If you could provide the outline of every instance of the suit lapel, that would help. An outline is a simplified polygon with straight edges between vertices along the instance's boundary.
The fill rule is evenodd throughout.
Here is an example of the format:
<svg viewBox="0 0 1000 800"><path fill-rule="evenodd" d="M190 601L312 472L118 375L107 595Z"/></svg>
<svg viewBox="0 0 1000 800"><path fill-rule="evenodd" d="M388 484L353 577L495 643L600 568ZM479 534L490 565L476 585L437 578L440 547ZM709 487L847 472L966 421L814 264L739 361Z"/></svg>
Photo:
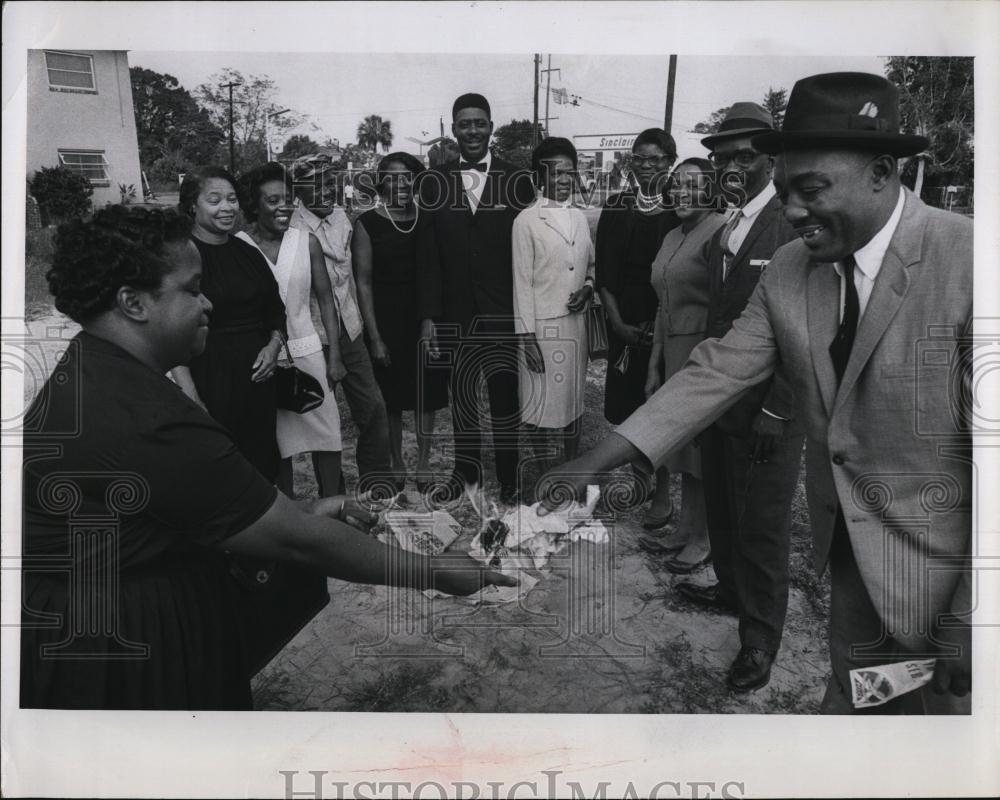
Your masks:
<svg viewBox="0 0 1000 800"><path fill-rule="evenodd" d="M454 200L452 207L456 212L472 214L472 209L464 188L458 162L455 162L448 173L448 177L451 194Z"/></svg>
<svg viewBox="0 0 1000 800"><path fill-rule="evenodd" d="M761 235L775 220L775 212L780 213L780 201L777 197L773 197L758 215L747 234L738 251L733 258L730 273L742 266L747 254L754 243Z"/></svg>
<svg viewBox="0 0 1000 800"><path fill-rule="evenodd" d="M829 346L835 337L839 322L839 304L840 280L831 263L817 263L810 265L807 283L807 316L811 357L815 374L827 415L831 415L837 388L836 376L829 352Z"/></svg>
<svg viewBox="0 0 1000 800"><path fill-rule="evenodd" d="M496 163L494 162L492 169L485 174L485 180L482 192L476 208L476 213L482 208L490 208L496 203L495 198L499 197L500 193L498 190L501 173L496 170Z"/></svg>
<svg viewBox="0 0 1000 800"><path fill-rule="evenodd" d="M568 244L572 242L555 222L548 210L543 206L539 206L539 217L549 229L553 231ZM570 234L574 233L572 230Z"/></svg>
<svg viewBox="0 0 1000 800"><path fill-rule="evenodd" d="M861 318L850 357L837 396L837 406L841 405L846 399L875 348L903 301L909 285L908 268L920 261L920 247L922 228L917 217L920 209L916 206L914 197L907 193L903 213L875 281L865 312Z"/></svg>

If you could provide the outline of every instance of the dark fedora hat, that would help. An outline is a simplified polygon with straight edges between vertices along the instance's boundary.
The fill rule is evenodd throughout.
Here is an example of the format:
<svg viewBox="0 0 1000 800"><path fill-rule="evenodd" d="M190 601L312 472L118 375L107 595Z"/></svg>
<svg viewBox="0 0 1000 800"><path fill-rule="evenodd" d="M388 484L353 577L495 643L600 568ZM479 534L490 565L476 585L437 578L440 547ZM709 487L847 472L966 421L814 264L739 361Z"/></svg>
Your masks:
<svg viewBox="0 0 1000 800"><path fill-rule="evenodd" d="M763 153L774 154L784 150L809 148L874 150L897 157L917 154L928 146L928 139L922 136L900 133L898 90L891 82L881 76L865 73L840 72L810 76L796 82L789 98L781 130L753 136L752 146Z"/></svg>
<svg viewBox="0 0 1000 800"><path fill-rule="evenodd" d="M733 104L727 112L717 131L701 140L702 145L711 150L720 142L727 139L773 130L773 121L771 113L761 105L750 102L738 102Z"/></svg>

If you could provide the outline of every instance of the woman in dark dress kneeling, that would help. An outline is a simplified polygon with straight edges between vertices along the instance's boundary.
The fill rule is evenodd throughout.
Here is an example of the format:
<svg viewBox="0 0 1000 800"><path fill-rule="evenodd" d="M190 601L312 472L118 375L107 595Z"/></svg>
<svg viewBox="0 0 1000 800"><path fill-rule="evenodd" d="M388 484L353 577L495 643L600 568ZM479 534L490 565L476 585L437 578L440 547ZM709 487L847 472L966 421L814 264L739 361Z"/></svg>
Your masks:
<svg viewBox="0 0 1000 800"><path fill-rule="evenodd" d="M173 212L115 207L97 212L92 222L74 222L60 228L49 282L57 308L83 326L27 413L24 437L21 704L23 708L130 709L249 709L252 704L239 596L219 554L224 550L252 558L280 562L345 580L438 589L457 594L472 594L484 582L511 585L511 578L487 571L467 556L428 558L389 548L337 518L369 516L343 497L298 504L279 492L238 450L229 431L166 377L167 371L199 354L205 346L212 305L201 291L202 261L190 235L190 220Z"/></svg>

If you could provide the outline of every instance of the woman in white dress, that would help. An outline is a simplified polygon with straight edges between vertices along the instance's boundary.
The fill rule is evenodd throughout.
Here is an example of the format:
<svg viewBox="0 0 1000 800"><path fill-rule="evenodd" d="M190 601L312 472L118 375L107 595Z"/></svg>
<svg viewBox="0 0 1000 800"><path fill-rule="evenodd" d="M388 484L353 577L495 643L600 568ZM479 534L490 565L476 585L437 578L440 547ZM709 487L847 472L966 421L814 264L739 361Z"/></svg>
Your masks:
<svg viewBox="0 0 1000 800"><path fill-rule="evenodd" d="M534 449L543 469L576 457L578 451L588 363L588 343L585 313L594 292L594 251L588 222L582 211L571 204L576 181L577 153L571 141L555 137L544 140L532 154L532 168L542 193L538 200L519 214L513 225L514 320L523 355L520 371L521 419L533 434Z"/></svg>
<svg viewBox="0 0 1000 800"><path fill-rule="evenodd" d="M333 389L345 372L336 344L338 340L338 320L331 286L318 240L307 231L288 227L293 212L292 188L284 167L276 162L252 170L243 180L242 210L249 226L236 235L261 250L274 274L286 312L289 350L297 367L311 375L329 389L323 403L314 410L301 414L281 409L277 410L277 437L281 460L277 484L286 495L293 496L292 475L292 456L306 452L311 453L320 496L336 494L340 482L342 445L339 413ZM330 348L326 357L311 318L310 295L315 295ZM283 348L279 364L288 366L287 357Z"/></svg>

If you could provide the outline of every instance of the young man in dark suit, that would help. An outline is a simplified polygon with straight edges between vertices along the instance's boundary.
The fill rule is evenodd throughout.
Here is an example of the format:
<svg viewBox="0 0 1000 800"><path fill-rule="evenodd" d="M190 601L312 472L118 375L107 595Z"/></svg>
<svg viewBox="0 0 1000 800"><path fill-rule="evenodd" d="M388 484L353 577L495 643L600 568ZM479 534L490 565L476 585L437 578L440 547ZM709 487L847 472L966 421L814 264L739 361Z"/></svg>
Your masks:
<svg viewBox="0 0 1000 800"><path fill-rule="evenodd" d="M677 590L690 601L738 615L741 648L727 675L727 684L735 691L750 691L766 684L780 643L787 608L791 501L796 488L805 430L796 417L795 400L790 384L779 371L753 388L701 435L702 464L711 552L717 584L678 583ZM734 103L717 132L701 140L718 172L721 191L735 200L739 210L707 245L710 293L706 338L724 337L743 310L776 249L798 237L785 218L771 178L775 160L752 147L751 136L772 129L771 113L753 102Z"/></svg>
<svg viewBox="0 0 1000 800"><path fill-rule="evenodd" d="M512 228L515 217L536 198L529 172L493 157L488 147L493 128L488 101L479 94L465 94L454 101L452 131L458 143L461 159L421 174L417 193L420 201L418 299L423 337L450 367L455 463L452 479L434 493L435 499L457 496L466 486L477 486L482 480L482 433L478 409L478 388L485 378L489 400L497 474L502 500L509 503L517 497L519 403L517 349L513 321Z"/></svg>

